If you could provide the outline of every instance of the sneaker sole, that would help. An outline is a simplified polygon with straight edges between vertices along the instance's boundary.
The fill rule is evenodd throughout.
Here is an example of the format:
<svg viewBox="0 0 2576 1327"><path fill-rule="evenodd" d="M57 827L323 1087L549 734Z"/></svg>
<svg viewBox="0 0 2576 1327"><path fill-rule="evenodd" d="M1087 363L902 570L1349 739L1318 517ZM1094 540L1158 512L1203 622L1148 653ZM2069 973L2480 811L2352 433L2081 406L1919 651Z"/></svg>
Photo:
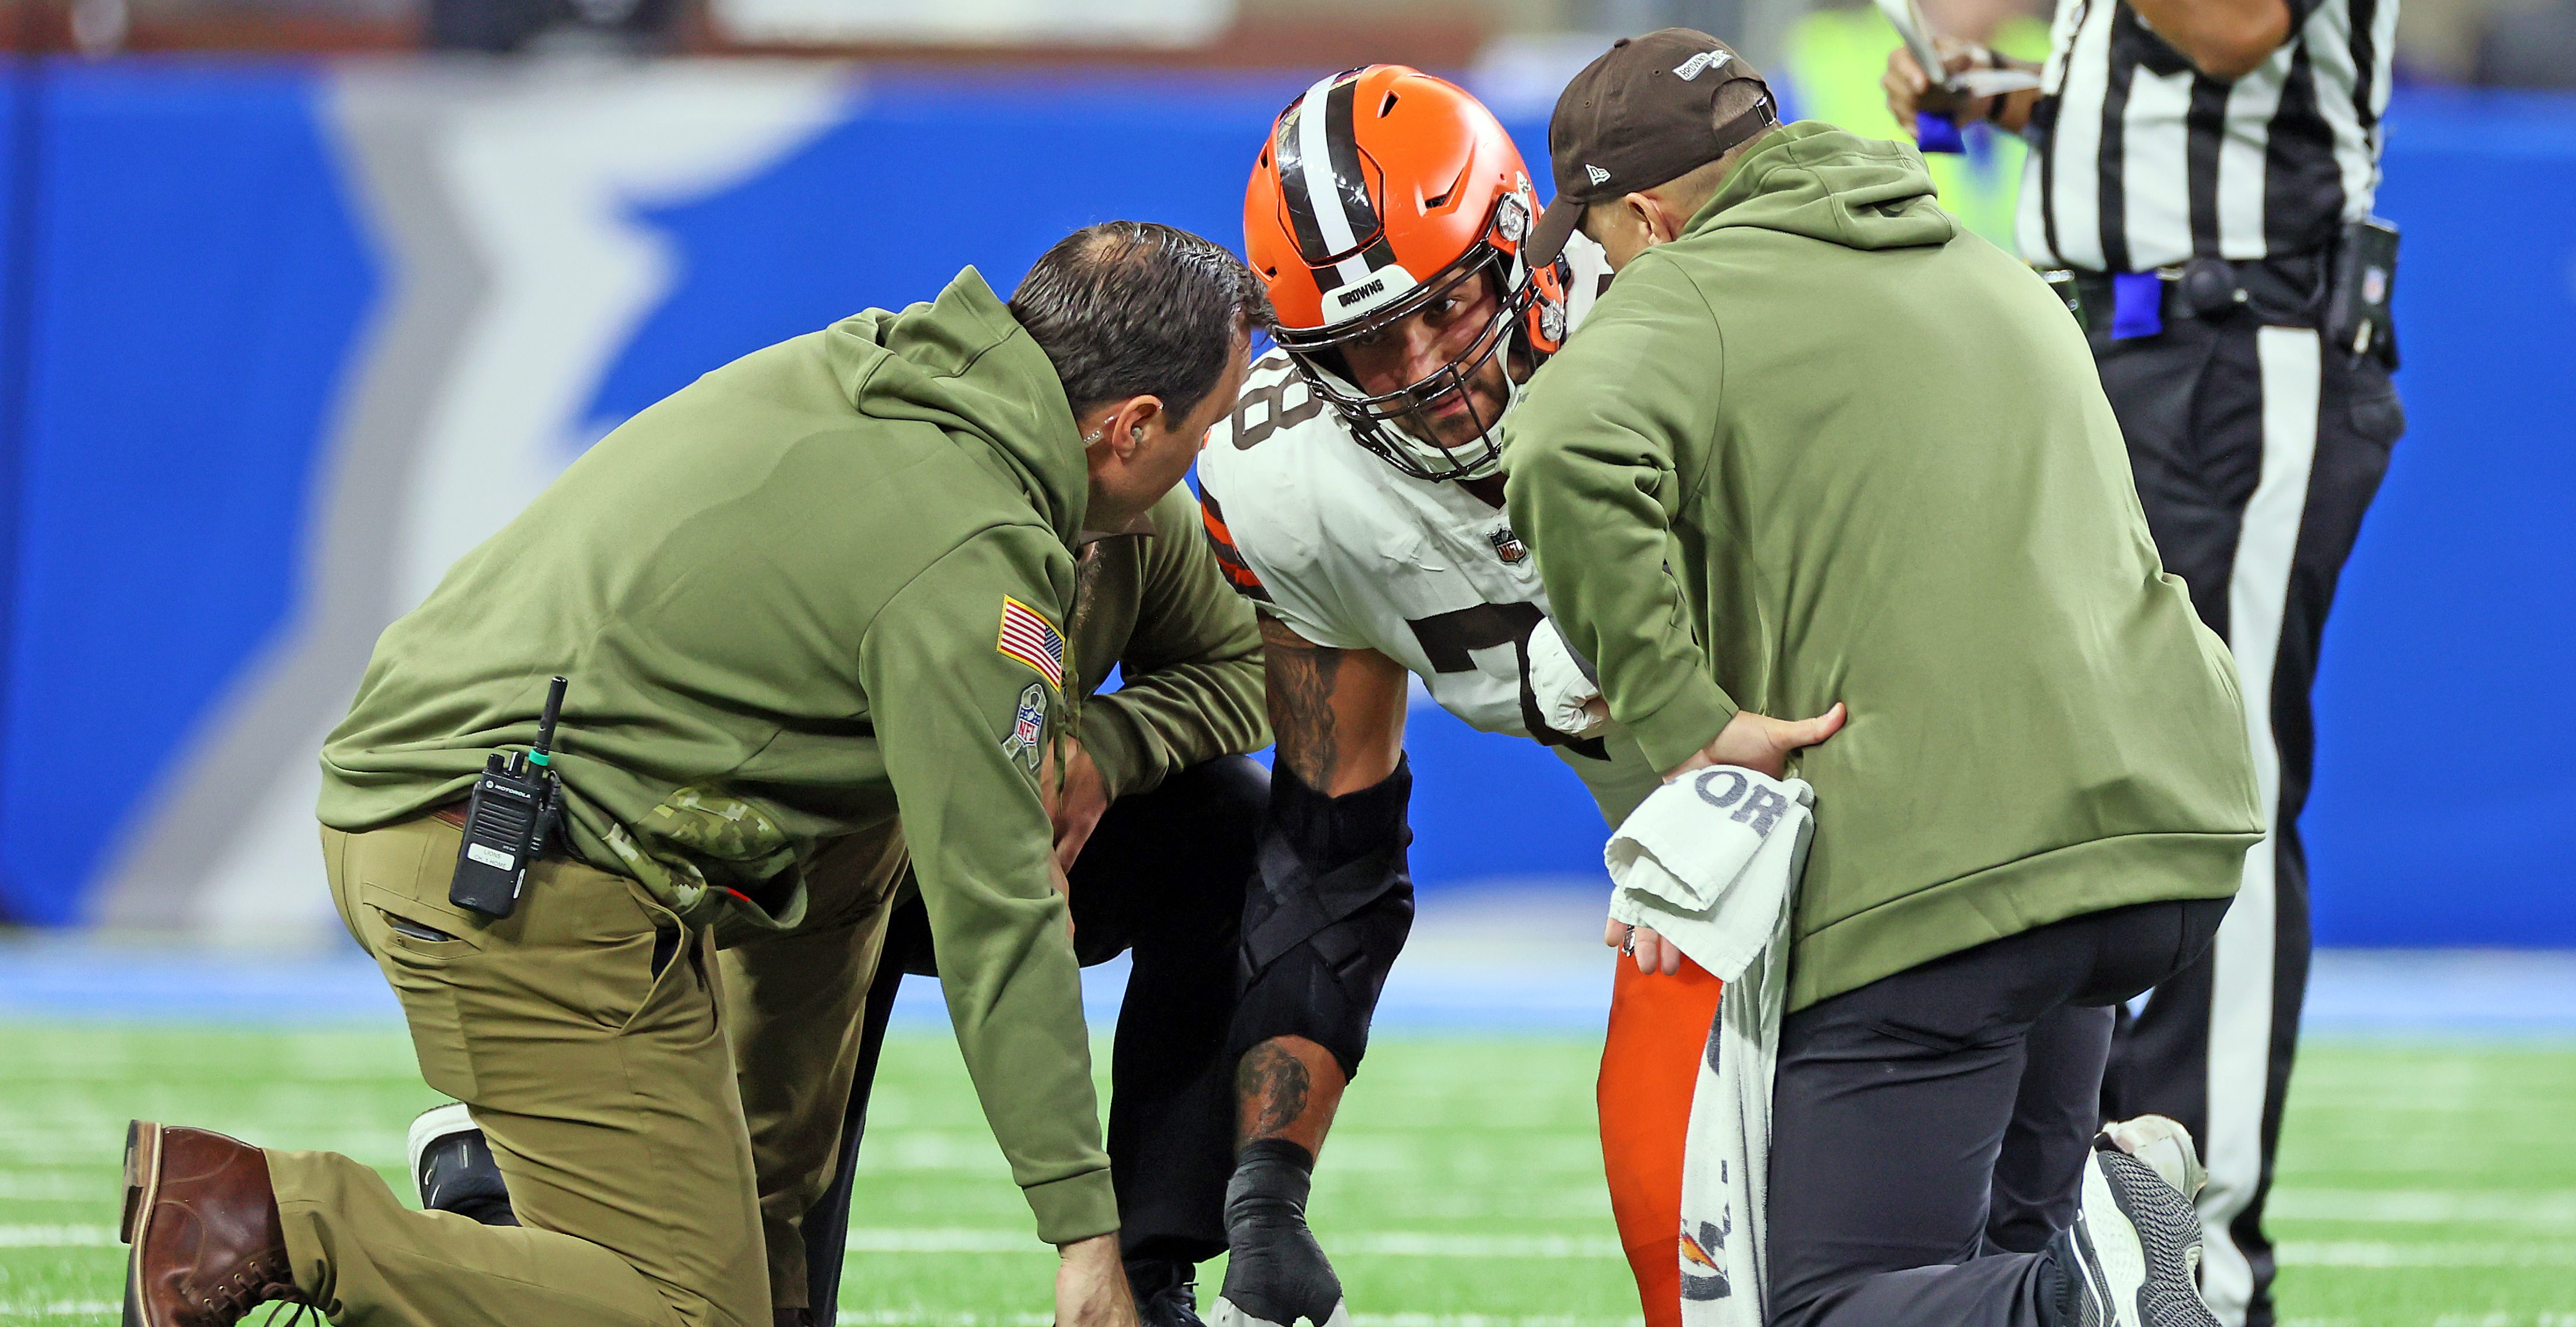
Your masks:
<svg viewBox="0 0 2576 1327"><path fill-rule="evenodd" d="M2195 1218L2193 1235L2166 1248L2163 1238L2150 1250L2139 1231L2156 1217L2138 1209L2125 1199L2127 1186L2153 1184L2168 1190L2189 1215L2192 1205L2148 1163L2123 1152L2097 1153L2086 1173L2087 1203L2096 1184L2126 1219L2121 1235L2137 1260L2138 1285L2124 1291L2116 1306L2123 1324L2147 1322L2149 1311L2146 1299L2152 1288L2173 1312L2157 1312L2150 1327L2221 1327L2199 1294L2194 1268L2200 1247ZM2111 1184L2107 1174L2114 1165L2129 1171L2123 1184Z"/></svg>
<svg viewBox="0 0 2576 1327"><path fill-rule="evenodd" d="M142 1254L148 1236L162 1170L163 1127L153 1122L130 1121L124 1160L124 1192L119 1237L130 1247L123 1308L123 1327L151 1327L143 1307L145 1298L140 1281Z"/></svg>
<svg viewBox="0 0 2576 1327"><path fill-rule="evenodd" d="M1280 1324L1248 1313L1238 1307L1228 1298L1221 1294L1215 1300L1207 1317L1208 1327L1294 1327L1294 1324ZM1315 1327L1352 1327L1346 1299L1337 1301L1326 1321Z"/></svg>
<svg viewBox="0 0 2576 1327"><path fill-rule="evenodd" d="M2085 1167L2077 1224L2078 1232L2094 1254L2095 1290L2109 1308L2118 1327L2141 1327L2139 1295L2147 1280L2147 1254L2134 1226L2135 1216L2120 1200L2097 1158ZM2117 1210L2129 1219L2121 1222L2094 1222L2084 1218L2083 1212Z"/></svg>

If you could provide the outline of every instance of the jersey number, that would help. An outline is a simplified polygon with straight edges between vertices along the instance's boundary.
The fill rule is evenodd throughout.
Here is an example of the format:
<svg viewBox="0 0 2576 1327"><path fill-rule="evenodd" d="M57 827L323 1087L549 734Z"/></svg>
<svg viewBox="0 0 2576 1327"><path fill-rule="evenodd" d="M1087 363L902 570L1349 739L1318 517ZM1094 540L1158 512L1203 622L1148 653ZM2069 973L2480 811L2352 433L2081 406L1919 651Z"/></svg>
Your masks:
<svg viewBox="0 0 2576 1327"><path fill-rule="evenodd" d="M1606 746L1598 739L1573 737L1548 726L1539 710L1529 682L1528 638L1545 617L1535 604L1521 602L1504 604L1485 604L1408 621L1435 673L1471 672L1477 669L1470 652L1510 644L1516 651L1523 722L1531 736L1545 745L1562 745L1592 759L1608 760Z"/></svg>
<svg viewBox="0 0 2576 1327"><path fill-rule="evenodd" d="M1301 375L1290 373L1267 385L1247 391L1239 399L1233 418L1233 445L1239 450L1249 450L1279 428L1293 426L1316 416L1326 408L1326 402ZM1292 389L1298 395L1294 405L1288 404Z"/></svg>
<svg viewBox="0 0 2576 1327"><path fill-rule="evenodd" d="M1470 651L1523 642L1545 616L1534 603L1521 602L1505 604L1485 604L1408 621L1435 673L1453 673L1477 671Z"/></svg>

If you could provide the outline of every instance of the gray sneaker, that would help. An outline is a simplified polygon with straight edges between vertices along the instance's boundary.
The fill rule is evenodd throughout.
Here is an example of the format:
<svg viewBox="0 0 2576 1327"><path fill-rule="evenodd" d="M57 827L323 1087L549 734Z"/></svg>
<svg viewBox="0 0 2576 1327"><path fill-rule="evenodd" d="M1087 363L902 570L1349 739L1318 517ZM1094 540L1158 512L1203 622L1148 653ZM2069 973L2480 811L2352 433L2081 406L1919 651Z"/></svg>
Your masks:
<svg viewBox="0 0 2576 1327"><path fill-rule="evenodd" d="M2189 1132L2171 1117L2149 1114L2105 1126L2101 1136L2119 1150L2149 1164L2161 1178L2189 1199L2196 1200L2208 1177Z"/></svg>
<svg viewBox="0 0 2576 1327"><path fill-rule="evenodd" d="M2059 1310L2064 1327L2217 1327L2217 1321L2200 1296L2196 1278L2202 1252L2202 1226L2186 1191L2202 1173L2187 1133L2167 1119L2150 1126L2142 1119L2107 1129L2087 1161L2076 1222L2050 1241L2064 1280ZM2137 1145L2148 1160L2122 1148Z"/></svg>
<svg viewBox="0 0 2576 1327"><path fill-rule="evenodd" d="M501 1173L483 1134L462 1103L451 1102L417 1116L409 1131L408 1150L411 1169L424 1210L456 1213L487 1225L518 1226Z"/></svg>

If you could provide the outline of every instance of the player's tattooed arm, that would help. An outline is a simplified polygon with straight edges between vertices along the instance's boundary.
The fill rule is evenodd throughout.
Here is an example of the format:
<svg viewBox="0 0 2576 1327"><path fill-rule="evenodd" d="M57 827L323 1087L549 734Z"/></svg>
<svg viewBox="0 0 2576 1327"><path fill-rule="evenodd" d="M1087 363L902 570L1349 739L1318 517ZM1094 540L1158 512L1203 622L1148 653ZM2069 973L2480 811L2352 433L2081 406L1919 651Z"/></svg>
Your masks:
<svg viewBox="0 0 2576 1327"><path fill-rule="evenodd" d="M1280 761L1310 787L1334 797L1372 787L1392 773L1401 754L1408 679L1402 666L1375 650L1327 648L1313 644L1265 613L1259 621L1265 650L1267 705Z"/></svg>

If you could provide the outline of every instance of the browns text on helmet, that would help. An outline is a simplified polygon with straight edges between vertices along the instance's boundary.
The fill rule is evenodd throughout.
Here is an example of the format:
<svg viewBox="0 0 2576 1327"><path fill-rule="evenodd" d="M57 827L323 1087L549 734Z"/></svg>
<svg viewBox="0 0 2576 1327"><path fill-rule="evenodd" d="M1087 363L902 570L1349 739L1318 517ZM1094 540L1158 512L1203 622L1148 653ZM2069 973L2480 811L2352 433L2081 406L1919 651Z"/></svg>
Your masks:
<svg viewBox="0 0 2576 1327"><path fill-rule="evenodd" d="M1460 397L1473 402L1468 381L1499 354L1524 375L1558 347L1566 331L1565 275L1560 263L1533 269L1520 256L1539 209L1523 158L1492 114L1463 88L1402 65L1371 65L1322 78L1279 115L1255 165L1246 198L1246 252L1277 313L1276 338L1320 393L1345 414L1359 442L1407 473L1433 480L1489 473L1497 456L1492 417L1477 409L1474 443L1440 442L1422 422L1426 413ZM1448 362L1416 381L1372 393L1353 380L1344 351L1476 281L1489 282L1498 302L1493 318Z"/></svg>

